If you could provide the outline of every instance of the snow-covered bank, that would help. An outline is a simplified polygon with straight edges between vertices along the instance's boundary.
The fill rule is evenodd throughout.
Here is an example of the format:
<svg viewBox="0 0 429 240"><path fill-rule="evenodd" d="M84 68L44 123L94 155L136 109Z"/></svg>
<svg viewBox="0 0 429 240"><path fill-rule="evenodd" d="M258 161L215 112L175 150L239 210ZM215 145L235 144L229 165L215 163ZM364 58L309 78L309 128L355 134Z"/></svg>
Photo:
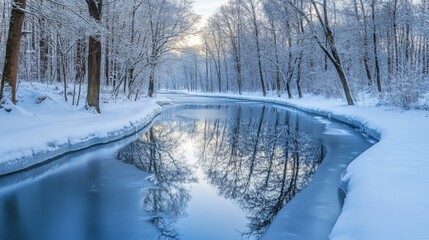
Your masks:
<svg viewBox="0 0 429 240"><path fill-rule="evenodd" d="M0 108L0 175L22 170L68 152L83 149L98 144L114 141L133 134L145 127L161 112L161 107L157 104L155 99L147 99L135 102L101 104L102 114L94 114L81 108L74 108L60 100L62 96L55 93L55 87L38 84L37 85L21 84L18 94L18 103L9 113Z"/></svg>
<svg viewBox="0 0 429 240"><path fill-rule="evenodd" d="M288 100L274 97L270 98L217 94L209 96L217 96L277 103L333 118L352 125L380 140L379 142L354 160L345 171L339 185L347 194L342 211L330 234L330 239L427 239L429 235L429 229L426 224L429 220L429 192L426 188L429 183L429 145L426 138L429 133L429 113L424 111L404 111L394 108L367 106L348 106L343 102L316 98L308 99L296 99ZM286 235L282 219L286 219L291 210L286 206L279 213L266 233L267 239L284 239ZM312 225L308 225L308 231L315 231ZM299 236L288 236L296 239L306 239Z"/></svg>

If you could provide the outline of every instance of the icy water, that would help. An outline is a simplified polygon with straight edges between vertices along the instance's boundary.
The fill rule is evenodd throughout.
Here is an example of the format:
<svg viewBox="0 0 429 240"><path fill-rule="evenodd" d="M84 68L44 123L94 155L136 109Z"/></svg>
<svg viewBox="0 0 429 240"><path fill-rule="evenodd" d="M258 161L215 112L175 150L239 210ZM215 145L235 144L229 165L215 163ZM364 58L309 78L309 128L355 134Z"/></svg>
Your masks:
<svg viewBox="0 0 429 240"><path fill-rule="evenodd" d="M333 150L332 140L354 146L350 155L356 156L371 145L370 140L350 127L329 120L273 105L222 99L188 97L177 95L168 95L173 102L153 124L140 134L115 143L96 147L67 155L40 167L16 174L0 178L0 239L151 239L216 240L257 239L264 233L282 207L311 182L328 149ZM339 162L337 168L345 169L345 162Z"/></svg>

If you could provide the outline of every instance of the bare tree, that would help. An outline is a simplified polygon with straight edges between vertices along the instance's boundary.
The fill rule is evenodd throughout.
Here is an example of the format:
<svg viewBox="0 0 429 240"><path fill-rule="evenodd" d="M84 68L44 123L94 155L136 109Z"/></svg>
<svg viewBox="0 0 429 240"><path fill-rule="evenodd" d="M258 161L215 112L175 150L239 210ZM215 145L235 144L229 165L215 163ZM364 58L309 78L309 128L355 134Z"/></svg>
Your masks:
<svg viewBox="0 0 429 240"><path fill-rule="evenodd" d="M325 36L328 47L327 48L317 35L314 29L313 37L316 41L319 46L334 66L337 72L339 78L341 82L343 89L348 105L354 105L347 79L344 71L339 52L336 45L335 38L334 34L330 26L329 21L327 9L327 1L323 0L321 5L313 0L311 0L311 4L314 9L316 13L317 18L321 28ZM290 0L287 1L291 4L300 14L307 22L308 24L312 24L312 22L305 11L296 5ZM322 8L320 11L320 7Z"/></svg>
<svg viewBox="0 0 429 240"><path fill-rule="evenodd" d="M219 20L222 21L222 25L224 25L224 31L227 39L229 39L229 43L231 48L234 61L235 71L235 76L237 83L238 92L241 96L243 87L242 64L241 44L242 28L243 21L242 12L239 6L232 1L231 0L230 5L221 6L219 14Z"/></svg>
<svg viewBox="0 0 429 240"><path fill-rule="evenodd" d="M260 27L258 21L259 20L257 16L259 9L257 9L257 7L258 1L254 0L245 0L247 1L243 1L244 8L246 9L250 19L253 30L254 38L256 46L256 51L257 61L259 73L259 77L261 85L263 96L267 96L266 84L264 78L263 70L262 65L262 58L260 38Z"/></svg>
<svg viewBox="0 0 429 240"><path fill-rule="evenodd" d="M149 38L150 46L147 61L149 68L149 82L148 93L149 97L155 97L155 74L158 66L163 57L167 53L174 49L176 41L179 40L190 31L193 25L193 22L198 20L198 17L191 12L192 2L188 0L170 1L163 0L161 4L148 1L149 31L150 35Z"/></svg>
<svg viewBox="0 0 429 240"><path fill-rule="evenodd" d="M373 49L374 59L375 69L377 88L378 92L381 93L382 91L381 80L380 71L380 67L378 55L377 31L376 27L375 18L375 6L377 1L376 0L372 0L371 6L372 26L373 34L372 32L373 38Z"/></svg>
<svg viewBox="0 0 429 240"><path fill-rule="evenodd" d="M99 103L100 91L101 57L102 51L100 37L99 35L93 35L89 37L88 54L88 85L87 102L88 106L93 108L99 113L101 113ZM88 7L89 12L91 17L98 22L101 20L102 10L102 0L86 0Z"/></svg>
<svg viewBox="0 0 429 240"><path fill-rule="evenodd" d="M1 83L0 92L0 100L3 99L5 84L8 83L11 88L11 101L16 104L17 77L18 73L19 63L19 53L21 42L22 26L24 21L26 4L26 0L15 0L13 3L10 21L8 38L6 48L5 61Z"/></svg>
<svg viewBox="0 0 429 240"><path fill-rule="evenodd" d="M369 49L368 44L369 46L368 33L368 29L367 18L365 8L363 2L363 0L360 0L360 12L358 5L357 0L353 0L353 2L357 23L359 27L360 25L364 33L361 33L362 37L363 61L368 82L368 86L371 86L373 81L372 80L372 76L369 64ZM362 15L361 17L360 13L361 11Z"/></svg>

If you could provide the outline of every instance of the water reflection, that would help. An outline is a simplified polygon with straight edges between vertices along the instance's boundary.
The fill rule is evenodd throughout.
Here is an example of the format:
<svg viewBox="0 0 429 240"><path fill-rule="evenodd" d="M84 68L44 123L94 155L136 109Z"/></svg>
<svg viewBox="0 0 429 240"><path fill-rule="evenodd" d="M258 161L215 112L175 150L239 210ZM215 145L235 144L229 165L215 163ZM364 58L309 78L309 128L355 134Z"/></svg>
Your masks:
<svg viewBox="0 0 429 240"><path fill-rule="evenodd" d="M258 236L263 233L281 208L300 190L309 183L321 160L323 151L320 143L299 129L298 122L291 125L288 117L288 113L274 108L264 107L257 110L250 108L237 107L237 115L233 118L222 121L217 120L204 122L204 132L200 142L203 143L199 157L201 164L211 183L218 189L220 194L237 201L246 212L250 221L248 230L245 234Z"/></svg>
<svg viewBox="0 0 429 240"><path fill-rule="evenodd" d="M195 181L190 166L186 161L184 154L180 150L179 142L184 140L180 133L176 131L174 125L162 123L158 123L136 141L126 147L118 153L117 158L123 162L132 164L140 169L153 174L150 178L154 185L153 187L145 189L142 205L146 215L148 216L150 220L160 231L160 239L179 239L174 226L175 221L180 217L184 215L184 209L191 196L185 184Z"/></svg>
<svg viewBox="0 0 429 240"><path fill-rule="evenodd" d="M197 181L207 181L219 195L238 204L247 217L247 230L243 230L243 236L250 238L259 237L266 229L281 208L312 180L313 175L321 161L323 156L323 148L320 142L312 137L301 127L296 114L272 106L258 105L221 105L217 106L185 106L169 109L157 123L137 140L118 153L118 160L132 164L143 170L153 174L152 179L154 187L146 190L142 203L145 210L151 216L150 221L161 231L161 238L170 239L186 239L180 235L180 229L175 229L174 224L179 218L185 215L187 204L191 197L189 183ZM185 149L188 143L193 142L194 156L185 156ZM203 176L196 176L196 168L202 169ZM188 160L193 157L197 157L197 163Z"/></svg>

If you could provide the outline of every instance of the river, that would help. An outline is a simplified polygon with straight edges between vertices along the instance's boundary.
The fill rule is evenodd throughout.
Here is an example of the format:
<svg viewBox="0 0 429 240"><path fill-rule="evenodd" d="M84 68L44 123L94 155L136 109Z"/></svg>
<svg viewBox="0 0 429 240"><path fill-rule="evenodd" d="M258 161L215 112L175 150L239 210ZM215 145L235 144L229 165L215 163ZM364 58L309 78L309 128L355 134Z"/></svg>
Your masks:
<svg viewBox="0 0 429 240"><path fill-rule="evenodd" d="M340 212L341 200L337 194L339 175L349 162L372 145L374 141L351 127L341 123L277 105L219 98L192 97L176 94L165 94L172 102L150 126L137 135L112 143L65 155L39 167L0 178L0 239L155 239L212 240L257 239L263 235L281 209L308 185L318 185L315 177L329 183L317 188L315 199L319 194L324 201L314 202L315 206L326 208L317 215L328 220L322 232L326 234ZM290 226L299 230L300 220ZM298 208L307 208L301 204ZM329 191L324 189L327 184Z"/></svg>

